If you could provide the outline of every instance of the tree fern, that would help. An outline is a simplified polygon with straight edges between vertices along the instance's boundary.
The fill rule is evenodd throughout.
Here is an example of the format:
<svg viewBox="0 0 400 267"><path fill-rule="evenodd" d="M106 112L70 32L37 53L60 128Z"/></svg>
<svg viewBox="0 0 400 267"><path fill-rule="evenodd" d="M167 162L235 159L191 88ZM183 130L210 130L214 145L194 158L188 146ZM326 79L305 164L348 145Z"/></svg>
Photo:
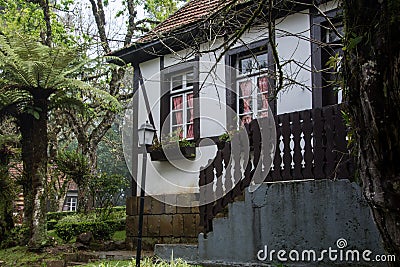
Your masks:
<svg viewBox="0 0 400 267"><path fill-rule="evenodd" d="M118 111L122 107L117 100L106 91L94 87L83 81L77 79L86 68L96 67L99 60L82 60L77 50L60 47L51 47L45 46L33 39L18 35L11 37L0 36L0 119L7 116L15 116L21 132L22 159L24 163L24 189L26 196L25 200L29 203L24 211L31 230L32 239L30 243L33 248L40 247L43 242L40 238L45 235L45 208L47 204L43 202L44 186L47 176L47 152L48 142L47 129L49 112L55 108L66 108L70 107L83 109L87 105L83 102L82 95L93 95L93 101L100 102L104 108L113 111ZM79 160L76 162L83 166L84 162Z"/></svg>
<svg viewBox="0 0 400 267"><path fill-rule="evenodd" d="M3 94L16 88L33 93L39 90L48 90L55 94L61 91L65 92L70 91L80 91L84 93L89 93L102 101L104 106L116 111L121 107L118 101L106 91L95 88L87 83L72 77L83 70L90 64L98 67L98 60L93 60L77 61L78 55L78 51L61 47L51 47L45 46L34 40L21 36L11 39L1 35L0 40L0 93ZM9 102L13 100L8 95L8 99L1 99L0 108L2 109L7 106L6 100ZM82 100L81 99L72 102L73 94L69 96L70 102L76 103ZM60 101L56 101L55 103L51 103L51 107L55 108ZM65 103L61 106L65 107Z"/></svg>

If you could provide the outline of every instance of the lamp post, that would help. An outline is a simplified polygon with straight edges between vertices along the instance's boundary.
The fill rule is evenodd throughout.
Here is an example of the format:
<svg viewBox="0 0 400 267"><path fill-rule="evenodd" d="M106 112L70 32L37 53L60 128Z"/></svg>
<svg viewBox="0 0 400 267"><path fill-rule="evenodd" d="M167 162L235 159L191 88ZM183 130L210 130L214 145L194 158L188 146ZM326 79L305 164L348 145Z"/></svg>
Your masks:
<svg viewBox="0 0 400 267"><path fill-rule="evenodd" d="M146 121L146 123L142 124L138 131L138 135L139 145L143 148L142 171L142 175L140 187L141 187L140 196L139 218L138 233L138 238L136 258L136 267L140 267L142 240L143 218L144 208L145 184L146 173L147 161L147 154L146 145L151 145L153 141L154 135L156 131L154 127Z"/></svg>

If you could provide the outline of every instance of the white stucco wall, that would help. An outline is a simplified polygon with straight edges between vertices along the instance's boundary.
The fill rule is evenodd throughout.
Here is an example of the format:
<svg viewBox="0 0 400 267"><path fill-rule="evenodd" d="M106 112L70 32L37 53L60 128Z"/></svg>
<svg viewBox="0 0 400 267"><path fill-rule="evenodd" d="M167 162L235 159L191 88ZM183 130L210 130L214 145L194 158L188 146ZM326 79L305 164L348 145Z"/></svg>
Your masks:
<svg viewBox="0 0 400 267"><path fill-rule="evenodd" d="M278 94L277 105L277 114L285 113L312 108L311 71L307 71L311 69L311 58L310 31L310 21L309 16L306 11L305 14L297 13L284 18L284 19L276 21L276 44L279 57L281 64L285 64L282 70L285 77L296 81L296 84L290 85L287 79L284 82L284 89Z"/></svg>
<svg viewBox="0 0 400 267"><path fill-rule="evenodd" d="M159 103L161 89L160 84L160 75L159 68L161 59L157 58L140 64L140 67L142 74L145 88L154 120L156 129L159 130L158 128L160 124L160 101ZM140 85L139 92L139 108L137 109L139 113L138 116L138 126L142 125L148 118L145 104L144 99L142 92L143 88Z"/></svg>
<svg viewBox="0 0 400 267"><path fill-rule="evenodd" d="M199 96L200 98L200 116L201 120L200 125L200 138L215 136L218 136L226 132L226 103L225 80L225 65L221 63L216 63L217 58L219 57L222 51L218 51L214 53L208 53L202 54L199 60L199 66L200 74L199 72L200 92ZM221 40L216 40L202 45L201 50L204 51L209 51L218 47L224 42ZM222 57L222 62L224 61Z"/></svg>
<svg viewBox="0 0 400 267"><path fill-rule="evenodd" d="M194 59L194 54L192 50L188 49L184 49L184 50L173 52L175 53L168 54L164 56L164 67L168 67L174 65L178 63L183 62Z"/></svg>
<svg viewBox="0 0 400 267"><path fill-rule="evenodd" d="M207 165L208 160L215 157L217 149L213 146L208 146L206 147L196 148L196 160L191 160L187 159L173 162L173 164L165 161L152 161L148 157L147 166L147 170L145 190L148 195L178 194L189 193L198 193L199 172L200 168ZM138 177L141 177L142 171L142 155L139 155ZM139 186L141 181L137 181Z"/></svg>
<svg viewBox="0 0 400 267"><path fill-rule="evenodd" d="M266 25L261 25L252 28L245 32L244 33L240 38L238 42L233 46L233 48L242 46L246 44L249 44L253 42L259 41L259 40L268 38L268 29Z"/></svg>

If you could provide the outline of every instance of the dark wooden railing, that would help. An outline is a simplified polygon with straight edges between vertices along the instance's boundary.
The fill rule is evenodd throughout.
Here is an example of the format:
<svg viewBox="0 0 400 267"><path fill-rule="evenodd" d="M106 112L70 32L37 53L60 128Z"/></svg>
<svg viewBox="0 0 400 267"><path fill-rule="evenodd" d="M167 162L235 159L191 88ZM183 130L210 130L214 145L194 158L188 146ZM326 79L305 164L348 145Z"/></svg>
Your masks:
<svg viewBox="0 0 400 267"><path fill-rule="evenodd" d="M212 219L237 197L242 195L244 189L248 187L252 181L256 183L265 182L313 179L353 179L353 161L348 150L347 130L341 114L340 105L325 107L284 114L275 116L275 126L270 119L253 120L248 126L247 131L241 131L228 142L219 145L216 157L204 168L200 172L200 223L205 233L212 231ZM274 126L276 130L276 144L262 139L261 128L264 136L273 136ZM246 148L251 146L251 153ZM275 154L271 153L275 146Z"/></svg>

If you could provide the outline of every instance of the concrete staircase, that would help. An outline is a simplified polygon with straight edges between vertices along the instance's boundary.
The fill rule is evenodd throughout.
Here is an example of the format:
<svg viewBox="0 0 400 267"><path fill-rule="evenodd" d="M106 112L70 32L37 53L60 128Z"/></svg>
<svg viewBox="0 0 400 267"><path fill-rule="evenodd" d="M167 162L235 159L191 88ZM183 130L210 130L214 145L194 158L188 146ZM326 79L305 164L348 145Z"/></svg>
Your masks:
<svg viewBox="0 0 400 267"><path fill-rule="evenodd" d="M259 251L268 247L268 252L283 250L288 251L295 250L301 253L310 250L316 251L317 256L321 256L320 252L329 248L340 249L337 242L344 239L347 243L343 250L373 251L373 255L384 254L382 244L367 203L363 197L359 186L346 180L309 180L309 181L263 184L254 192L245 191L245 201L236 201L228 205L228 216L213 218L213 231L205 235L200 233L198 245L184 247L177 245L156 245L154 254L168 261L173 253L175 259L179 257L194 263L213 266L275 266L280 264L275 253L273 260L259 260L257 256ZM378 265L376 262L348 261L343 265L343 261L331 261L328 257L324 257L323 265L317 261L292 261L283 264L297 267L304 266L385 266L385 264Z"/></svg>

